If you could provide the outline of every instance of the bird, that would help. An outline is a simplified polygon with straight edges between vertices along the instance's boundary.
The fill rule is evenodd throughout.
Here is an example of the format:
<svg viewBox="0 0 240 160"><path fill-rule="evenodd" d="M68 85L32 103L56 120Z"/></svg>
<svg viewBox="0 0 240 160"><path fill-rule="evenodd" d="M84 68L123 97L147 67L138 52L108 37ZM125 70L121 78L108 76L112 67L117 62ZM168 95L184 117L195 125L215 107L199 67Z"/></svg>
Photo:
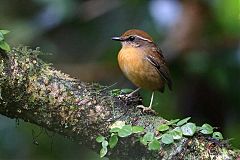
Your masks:
<svg viewBox="0 0 240 160"><path fill-rule="evenodd" d="M112 37L112 40L121 41L122 47L118 54L118 63L120 68L123 73L132 83L138 87L136 90L128 95L132 95L141 89L141 88L152 91L151 99L149 106L150 107L140 106L144 112L150 111L156 113L152 108L153 101L154 97L154 92L159 91L163 93L165 89L165 84L168 86L169 90L172 90L172 79L167 65L161 49L159 49L153 40L151 36L142 30L136 29L130 29L125 32L120 36L116 37Z"/></svg>

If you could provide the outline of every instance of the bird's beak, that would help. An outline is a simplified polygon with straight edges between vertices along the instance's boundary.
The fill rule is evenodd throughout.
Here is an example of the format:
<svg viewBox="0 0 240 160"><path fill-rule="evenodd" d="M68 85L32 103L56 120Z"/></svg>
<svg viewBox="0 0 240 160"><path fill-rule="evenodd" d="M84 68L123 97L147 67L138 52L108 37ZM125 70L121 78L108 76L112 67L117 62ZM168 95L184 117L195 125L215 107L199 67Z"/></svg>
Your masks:
<svg viewBox="0 0 240 160"><path fill-rule="evenodd" d="M119 37L112 37L112 40L119 41L123 41L123 38Z"/></svg>

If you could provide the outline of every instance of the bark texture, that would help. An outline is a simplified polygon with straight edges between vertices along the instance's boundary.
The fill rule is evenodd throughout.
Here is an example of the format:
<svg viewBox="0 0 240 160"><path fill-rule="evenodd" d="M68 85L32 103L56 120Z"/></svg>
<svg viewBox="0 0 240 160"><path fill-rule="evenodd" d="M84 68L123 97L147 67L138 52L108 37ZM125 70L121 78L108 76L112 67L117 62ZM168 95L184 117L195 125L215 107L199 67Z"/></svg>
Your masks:
<svg viewBox="0 0 240 160"><path fill-rule="evenodd" d="M102 86L96 83L86 83L71 77L56 70L37 57L42 54L39 49L33 50L26 47L13 48L9 53L0 52L0 114L4 115L10 118L20 118L27 122L33 123L54 132L67 137L79 143L82 143L98 152L101 146L95 141L96 137L100 135L109 136L109 128L115 121L119 120L123 121L127 124L143 126L146 131L155 132L157 127L161 124L168 122L162 117L144 114L135 106L141 103L140 97L134 97L130 99L122 98L111 91L110 87ZM237 159L239 155L238 151L232 149L229 145L224 142L218 141L206 136L197 134L189 138L183 138L170 145L161 145L160 151L150 151L138 141L137 135L120 139L116 147L108 152L108 156L113 157L117 157L120 159Z"/></svg>

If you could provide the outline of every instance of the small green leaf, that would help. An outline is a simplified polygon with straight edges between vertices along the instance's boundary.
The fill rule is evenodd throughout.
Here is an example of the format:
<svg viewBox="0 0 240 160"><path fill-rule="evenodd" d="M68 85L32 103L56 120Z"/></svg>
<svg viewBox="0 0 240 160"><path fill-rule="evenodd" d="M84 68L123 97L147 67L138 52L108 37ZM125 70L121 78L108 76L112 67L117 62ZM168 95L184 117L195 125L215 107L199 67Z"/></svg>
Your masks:
<svg viewBox="0 0 240 160"><path fill-rule="evenodd" d="M213 132L213 127L211 125L207 124L203 124L201 128L201 131L200 132L204 134L212 134Z"/></svg>
<svg viewBox="0 0 240 160"><path fill-rule="evenodd" d="M116 128L123 128L121 127L125 126L125 121L117 121L113 123L110 127L111 129Z"/></svg>
<svg viewBox="0 0 240 160"><path fill-rule="evenodd" d="M223 138L222 134L219 132L214 132L212 136L214 138L220 140L224 139Z"/></svg>
<svg viewBox="0 0 240 160"><path fill-rule="evenodd" d="M114 135L110 137L109 142L109 146L111 149L115 147L118 141L118 139L117 135Z"/></svg>
<svg viewBox="0 0 240 160"><path fill-rule="evenodd" d="M104 137L101 135L97 137L96 140L99 144L100 143L104 141L105 139L105 137Z"/></svg>
<svg viewBox="0 0 240 160"><path fill-rule="evenodd" d="M107 153L107 147L103 147L100 151L100 156L101 158L105 156Z"/></svg>
<svg viewBox="0 0 240 160"><path fill-rule="evenodd" d="M181 128L183 135L188 136L193 136L196 131L196 127L197 128L195 124L193 123L188 123L182 126L181 127Z"/></svg>
<svg viewBox="0 0 240 160"><path fill-rule="evenodd" d="M144 127L140 126L133 126L132 128L132 132L135 133L139 133L144 131Z"/></svg>
<svg viewBox="0 0 240 160"><path fill-rule="evenodd" d="M113 128L109 130L111 131L109 132L119 132L120 128Z"/></svg>
<svg viewBox="0 0 240 160"><path fill-rule="evenodd" d="M147 142L149 142L153 140L154 136L155 135L151 132L147 132L143 137L143 140Z"/></svg>
<svg viewBox="0 0 240 160"><path fill-rule="evenodd" d="M148 142L142 137L140 137L140 141L143 145L147 145Z"/></svg>
<svg viewBox="0 0 240 160"><path fill-rule="evenodd" d="M167 125L173 125L177 123L180 119L176 119L172 120L171 119L168 123L167 121Z"/></svg>
<svg viewBox="0 0 240 160"><path fill-rule="evenodd" d="M196 131L196 132L200 132L202 129L202 127L197 126Z"/></svg>
<svg viewBox="0 0 240 160"><path fill-rule="evenodd" d="M171 134L174 140L177 140L182 138L182 131L180 127L178 127L174 128L172 131L171 130L169 134Z"/></svg>
<svg viewBox="0 0 240 160"><path fill-rule="evenodd" d="M133 90L128 88L124 89L121 89L121 93L126 94L133 92Z"/></svg>
<svg viewBox="0 0 240 160"><path fill-rule="evenodd" d="M111 94L115 96L119 95L120 93L120 89L114 89L110 91Z"/></svg>
<svg viewBox="0 0 240 160"><path fill-rule="evenodd" d="M10 46L4 41L0 41L0 48L6 51L10 51Z"/></svg>
<svg viewBox="0 0 240 160"><path fill-rule="evenodd" d="M5 30L0 30L0 32L4 35L9 33L11 31Z"/></svg>
<svg viewBox="0 0 240 160"><path fill-rule="evenodd" d="M171 134L165 133L167 134L163 134L161 139L162 143L166 144L170 144L174 142L173 136Z"/></svg>
<svg viewBox="0 0 240 160"><path fill-rule="evenodd" d="M178 121L176 125L179 126L180 126L188 122L189 119L191 119L191 117L186 117L188 118L185 118L179 121L179 123Z"/></svg>
<svg viewBox="0 0 240 160"><path fill-rule="evenodd" d="M160 142L157 140L155 139L148 144L148 149L151 150L159 150L160 148Z"/></svg>
<svg viewBox="0 0 240 160"><path fill-rule="evenodd" d="M165 124L160 125L157 129L158 131L163 132L169 129L169 126Z"/></svg>
<svg viewBox="0 0 240 160"><path fill-rule="evenodd" d="M108 141L104 140L102 142L102 146L103 148L108 146Z"/></svg>
<svg viewBox="0 0 240 160"><path fill-rule="evenodd" d="M126 125L122 127L118 132L118 136L121 137L126 137L132 134L132 126L130 125Z"/></svg>
<svg viewBox="0 0 240 160"><path fill-rule="evenodd" d="M3 33L0 32L0 41L3 41L4 39L4 37Z"/></svg>

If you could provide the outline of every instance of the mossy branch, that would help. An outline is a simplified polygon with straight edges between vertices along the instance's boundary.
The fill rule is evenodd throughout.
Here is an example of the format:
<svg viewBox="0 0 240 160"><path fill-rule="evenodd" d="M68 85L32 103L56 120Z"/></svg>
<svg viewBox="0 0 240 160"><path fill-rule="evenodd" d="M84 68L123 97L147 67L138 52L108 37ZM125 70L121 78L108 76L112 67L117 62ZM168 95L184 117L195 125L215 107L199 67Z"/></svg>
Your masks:
<svg viewBox="0 0 240 160"><path fill-rule="evenodd" d="M168 121L158 116L147 115L143 114L140 110L136 109L136 105L142 102L138 96L130 100L119 98L119 96L113 95L109 88L95 83L88 83L82 82L56 70L38 58L41 53L39 49L33 50L23 47L13 48L8 54L0 50L0 114L4 115L10 118L20 118L27 122L33 123L54 132L84 144L90 148L99 151L100 146L96 141L96 137L100 135L107 136L109 135L110 126L117 120L123 121L127 124L143 126L146 131L154 132L159 125ZM226 144L220 141L214 140L210 137L198 134L192 137L182 139L170 145L161 145L160 151L150 151L137 140L136 136L131 136L127 138L122 138L115 148L107 154L112 157L116 156L121 159L215 159L236 159L239 155L238 151L234 150Z"/></svg>

